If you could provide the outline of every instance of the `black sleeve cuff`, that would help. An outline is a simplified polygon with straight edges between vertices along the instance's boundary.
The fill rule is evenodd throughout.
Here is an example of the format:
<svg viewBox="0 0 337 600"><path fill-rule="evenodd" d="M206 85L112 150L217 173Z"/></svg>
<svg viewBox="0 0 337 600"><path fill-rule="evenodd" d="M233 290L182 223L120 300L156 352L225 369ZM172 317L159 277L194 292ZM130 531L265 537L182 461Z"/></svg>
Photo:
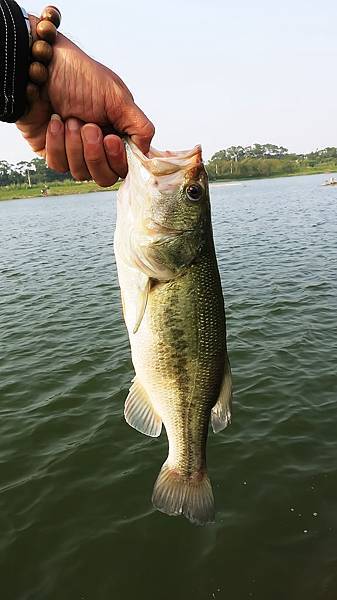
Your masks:
<svg viewBox="0 0 337 600"><path fill-rule="evenodd" d="M24 113L26 106L26 88L28 81L28 72L30 59L29 42L29 37L25 20L21 10L17 3L13 0L0 0L0 121L9 122L16 122Z"/></svg>

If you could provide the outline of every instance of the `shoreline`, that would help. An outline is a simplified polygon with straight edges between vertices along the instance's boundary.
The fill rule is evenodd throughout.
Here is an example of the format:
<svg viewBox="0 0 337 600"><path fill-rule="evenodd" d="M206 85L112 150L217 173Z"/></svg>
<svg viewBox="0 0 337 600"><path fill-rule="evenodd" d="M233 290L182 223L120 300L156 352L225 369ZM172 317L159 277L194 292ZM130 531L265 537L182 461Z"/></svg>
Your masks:
<svg viewBox="0 0 337 600"><path fill-rule="evenodd" d="M209 182L210 184L223 183L247 182L251 181L260 180L265 180L282 178L286 178L300 176L323 175L334 175L337 171L332 170L328 170L313 170L309 172L305 171L298 172L285 174L276 174L268 176L263 176L259 177L257 176L245 178L241 177L228 179L210 179Z"/></svg>
<svg viewBox="0 0 337 600"><path fill-rule="evenodd" d="M31 187L19 186L0 187L0 202L3 201L63 196L68 195L81 195L91 193L117 191L121 185L121 180L113 186L105 188L99 187L95 182L75 182L69 181L60 183L51 183L48 187L48 193L45 197L40 191L44 184L35 185ZM241 178L242 177L210 180L209 184L226 183L247 182L257 180L264 180L299 176L320 175L330 175L335 173L330 170L317 170L313 169L309 171L305 171L294 173L269 175L268 177L263 176L259 177Z"/></svg>
<svg viewBox="0 0 337 600"><path fill-rule="evenodd" d="M48 187L48 193L45 195L41 192L43 188L44 184L34 185L30 188L27 186L17 186L0 187L0 201L19 200L27 199L55 197L69 195L81 195L91 193L114 191L118 190L122 182L118 182L113 186L105 188L99 187L95 182L78 182L66 181L68 182L56 183L51 183Z"/></svg>

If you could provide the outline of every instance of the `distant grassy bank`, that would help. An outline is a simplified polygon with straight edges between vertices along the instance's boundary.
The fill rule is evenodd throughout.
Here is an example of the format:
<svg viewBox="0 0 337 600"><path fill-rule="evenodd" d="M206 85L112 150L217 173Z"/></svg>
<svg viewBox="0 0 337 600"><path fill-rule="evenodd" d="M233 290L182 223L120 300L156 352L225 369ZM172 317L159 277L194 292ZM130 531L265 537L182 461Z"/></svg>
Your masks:
<svg viewBox="0 0 337 600"><path fill-rule="evenodd" d="M31 187L27 185L13 185L2 187L0 187L0 200L8 200L32 198L47 196L57 196L81 194L96 192L100 192L117 190L120 186L120 182L109 188L102 188L93 182L82 182L66 181L68 180L61 182L53 182L47 185L47 193L45 193L44 184L36 184Z"/></svg>
<svg viewBox="0 0 337 600"><path fill-rule="evenodd" d="M241 181L246 181L262 179L269 179L300 176L317 175L319 174L326 175L326 180L330 176L337 173L337 163L334 168L321 168L309 167L300 171L287 173L266 175L256 176L247 176L225 177L214 179L210 179L210 183L219 183Z"/></svg>
<svg viewBox="0 0 337 600"><path fill-rule="evenodd" d="M224 180L236 180L290 176L332 173L337 171L337 148L330 147L307 154L299 154L291 153L284 147L271 144L256 144L247 147L235 146L218 151L207 164L207 170L211 181Z"/></svg>

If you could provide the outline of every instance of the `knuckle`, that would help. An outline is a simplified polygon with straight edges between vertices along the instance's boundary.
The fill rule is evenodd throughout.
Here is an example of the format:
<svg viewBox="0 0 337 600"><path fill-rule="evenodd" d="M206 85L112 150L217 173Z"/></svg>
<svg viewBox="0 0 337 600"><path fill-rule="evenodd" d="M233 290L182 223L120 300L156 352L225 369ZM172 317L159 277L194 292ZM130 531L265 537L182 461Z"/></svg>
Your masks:
<svg viewBox="0 0 337 600"><path fill-rule="evenodd" d="M146 138L152 139L154 136L155 132L155 128L152 122L150 121L148 121L142 126L141 131L141 135L145 137Z"/></svg>
<svg viewBox="0 0 337 600"><path fill-rule="evenodd" d="M155 134L155 127L153 123L151 122L149 122L149 134L148 132L149 137L153 138Z"/></svg>

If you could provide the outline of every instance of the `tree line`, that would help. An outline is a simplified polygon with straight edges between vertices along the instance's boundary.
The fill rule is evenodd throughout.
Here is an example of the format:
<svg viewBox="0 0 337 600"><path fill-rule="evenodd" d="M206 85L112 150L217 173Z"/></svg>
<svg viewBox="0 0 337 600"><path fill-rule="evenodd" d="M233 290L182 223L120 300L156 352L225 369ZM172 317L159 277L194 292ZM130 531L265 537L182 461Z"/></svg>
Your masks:
<svg viewBox="0 0 337 600"><path fill-rule="evenodd" d="M72 179L71 173L61 174L56 172L48 168L44 159L40 158L35 158L30 161L21 161L16 164L11 164L5 160L0 160L0 186L6 186L17 185L30 187L34 185L47 184L53 182L57 182Z"/></svg>
<svg viewBox="0 0 337 600"><path fill-rule="evenodd" d="M255 144L251 146L233 146L216 152L208 162L206 166L210 180L233 179L263 177L301 173L312 170L337 171L337 147L329 147L306 154L289 153L288 148L271 144ZM33 185L39 185L73 179L70 173L61 174L49 169L43 158L35 158L30 161L21 161L16 164L11 164L4 160L0 161L0 186L8 186L15 185L31 187Z"/></svg>
<svg viewBox="0 0 337 600"><path fill-rule="evenodd" d="M255 145L245 147L241 146L233 146L215 153L207 164L207 170L211 180L232 179L275 176L280 175L287 175L312 171L316 169L324 171L337 170L337 148L333 147L329 147L306 154L301 154L289 153L288 149L284 147L271 144L253 144Z"/></svg>

